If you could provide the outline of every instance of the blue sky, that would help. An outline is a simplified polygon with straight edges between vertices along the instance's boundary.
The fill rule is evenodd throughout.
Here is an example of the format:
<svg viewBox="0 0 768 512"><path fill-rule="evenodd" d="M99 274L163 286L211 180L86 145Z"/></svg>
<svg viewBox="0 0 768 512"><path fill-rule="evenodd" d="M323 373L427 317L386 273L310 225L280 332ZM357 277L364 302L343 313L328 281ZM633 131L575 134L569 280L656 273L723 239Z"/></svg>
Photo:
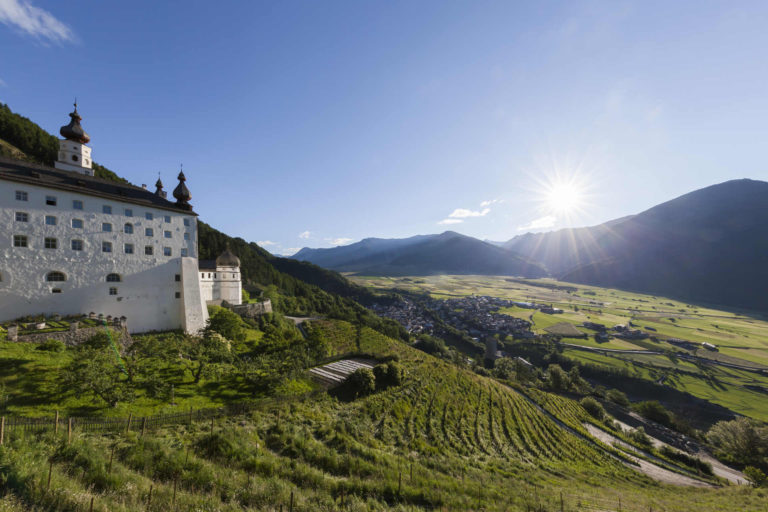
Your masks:
<svg viewBox="0 0 768 512"><path fill-rule="evenodd" d="M768 2L578 2L389 1L267 2L113 2L0 0L0 101L57 134L77 96L96 160L136 183L154 183L158 171L169 189L182 162L200 218L231 235L258 242L274 253L290 253L303 246L326 247L370 237L402 237L451 229L484 239L505 240L526 231L593 224L640 211L694 189L735 178L768 179L768 59ZM566 183L579 194L570 208L557 208L547 192Z"/></svg>

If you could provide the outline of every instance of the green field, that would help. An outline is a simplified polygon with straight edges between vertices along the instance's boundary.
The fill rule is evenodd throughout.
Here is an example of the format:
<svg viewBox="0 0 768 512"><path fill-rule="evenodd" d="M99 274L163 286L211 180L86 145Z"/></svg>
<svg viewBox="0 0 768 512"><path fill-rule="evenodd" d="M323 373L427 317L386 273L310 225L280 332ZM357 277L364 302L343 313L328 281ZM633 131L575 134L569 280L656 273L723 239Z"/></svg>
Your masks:
<svg viewBox="0 0 768 512"><path fill-rule="evenodd" d="M666 298L610 289L560 282L549 279L532 280L487 276L445 276L393 277L348 276L355 282L380 289L399 289L428 294L436 299L476 295L486 295L519 301L551 304L564 310L564 314L552 315L517 307L504 308L502 313L532 321L534 333L544 334L552 326L565 321L579 327L585 320L610 326L632 322L636 329L644 330L658 339L634 341L612 338L609 342L599 343L592 339L564 338L563 342L597 349L678 351L682 349L665 342L665 338L678 338L696 342L709 342L719 347L717 353L703 348L686 352L699 357L766 370L762 373L709 364L695 364L680 360L673 362L665 355L612 354L608 355L565 349L566 355L580 361L618 368L624 368L634 375L656 381L666 375L665 384L754 418L768 421L768 322L764 314L745 311L725 311ZM582 332L593 334L589 329L578 327ZM674 374L675 369L685 371L679 375Z"/></svg>
<svg viewBox="0 0 768 512"><path fill-rule="evenodd" d="M338 354L353 348L382 359L395 356L406 372L401 384L349 402L324 393L290 399L242 416L151 431L142 437L138 431L101 436L76 433L70 445L64 433L26 434L10 430L0 451L0 471L5 495L1 510L89 510L92 499L95 511L172 510L291 510L298 511L471 510L504 511L557 510L689 511L692 507L701 512L732 510L756 511L764 509L766 496L764 490L731 486L704 488L684 487L660 483L621 462L623 455L613 448L585 437L582 423L589 418L577 402L533 389L518 390L435 358L365 327L358 332L353 325L337 320L314 322L309 327L313 337ZM574 430L568 432L530 402L524 392ZM692 474L683 467L672 468L674 474Z"/></svg>

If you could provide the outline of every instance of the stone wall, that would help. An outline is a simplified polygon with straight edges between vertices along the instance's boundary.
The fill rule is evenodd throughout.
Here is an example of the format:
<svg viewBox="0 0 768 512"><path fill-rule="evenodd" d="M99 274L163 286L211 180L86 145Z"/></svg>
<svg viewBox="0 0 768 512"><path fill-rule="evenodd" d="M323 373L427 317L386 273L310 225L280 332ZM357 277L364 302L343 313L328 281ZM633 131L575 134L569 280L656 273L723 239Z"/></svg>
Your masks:
<svg viewBox="0 0 768 512"><path fill-rule="evenodd" d="M226 305L226 306L239 315L250 318L255 318L264 314L273 312L271 301L269 299L265 301L257 303L251 303L236 305Z"/></svg>
<svg viewBox="0 0 768 512"><path fill-rule="evenodd" d="M18 335L15 327L8 328L8 341L30 342L35 343L42 343L52 339L60 341L69 346L76 346L86 341L95 335L104 331L104 326L82 328L78 328L76 322L73 322L69 331L60 331ZM119 333L119 340L126 346L130 345L132 341L130 335L125 327L110 326L111 331Z"/></svg>

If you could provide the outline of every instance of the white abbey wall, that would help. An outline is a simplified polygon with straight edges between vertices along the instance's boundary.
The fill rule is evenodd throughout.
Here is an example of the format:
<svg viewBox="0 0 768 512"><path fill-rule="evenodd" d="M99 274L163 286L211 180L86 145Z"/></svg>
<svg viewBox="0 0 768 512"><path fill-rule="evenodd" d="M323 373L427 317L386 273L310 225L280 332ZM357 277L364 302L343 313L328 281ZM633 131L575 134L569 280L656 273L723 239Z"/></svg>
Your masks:
<svg viewBox="0 0 768 512"><path fill-rule="evenodd" d="M199 271L200 286L203 294L204 300L207 302L219 304L225 300L230 304L239 306L242 302L242 287L241 276L239 267L225 267L219 266L214 270L204 269Z"/></svg>
<svg viewBox="0 0 768 512"><path fill-rule="evenodd" d="M191 293L201 296L198 280L182 280L182 259L197 259L197 227L194 215L85 195L0 180L0 320L7 320L30 314L77 314L93 312L120 317L126 315L130 332L176 329L201 324L207 316L204 306L194 306L203 310L185 312L186 285L195 288ZM47 282L46 275L52 271L63 272L67 277L65 282ZM26 235L28 247L14 247L14 235ZM106 275L114 272L121 276L121 283L106 282ZM45 237L57 239L57 249L45 248ZM82 240L82 251L72 250L71 240ZM112 253L102 252L102 242L111 242ZM16 200L16 191L27 192L27 201ZM16 221L16 212L27 214L28 222ZM57 205L46 205L46 196L55 196ZM134 254L126 254L124 244L133 244ZM112 232L102 231L102 223L112 224ZM75 210L72 203L82 200L83 210ZM133 233L125 233L125 223L133 224ZM46 216L55 217L55 225L46 224ZM82 228L73 227L73 220L82 221ZM145 255L145 246L152 248L153 255ZM153 230L152 236L145 235L145 227ZM117 288L117 295L110 295L110 288ZM104 206L111 207L111 213L104 213ZM164 248L170 249L170 256L164 255ZM150 213L154 219L146 219L145 213ZM52 293L52 289L60 289L62 293ZM188 258L182 258L183 249Z"/></svg>

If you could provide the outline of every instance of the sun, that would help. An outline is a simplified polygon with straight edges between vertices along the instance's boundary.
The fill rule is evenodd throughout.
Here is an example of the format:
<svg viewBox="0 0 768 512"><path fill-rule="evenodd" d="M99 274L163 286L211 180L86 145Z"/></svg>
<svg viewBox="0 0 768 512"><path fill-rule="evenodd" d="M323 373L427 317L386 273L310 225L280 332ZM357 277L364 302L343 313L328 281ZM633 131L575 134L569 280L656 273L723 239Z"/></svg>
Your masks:
<svg viewBox="0 0 768 512"><path fill-rule="evenodd" d="M584 202L584 193L581 187L575 182L571 180L564 180L560 179L549 184L545 193L545 199L547 207L553 214L567 215L573 213L581 208Z"/></svg>

